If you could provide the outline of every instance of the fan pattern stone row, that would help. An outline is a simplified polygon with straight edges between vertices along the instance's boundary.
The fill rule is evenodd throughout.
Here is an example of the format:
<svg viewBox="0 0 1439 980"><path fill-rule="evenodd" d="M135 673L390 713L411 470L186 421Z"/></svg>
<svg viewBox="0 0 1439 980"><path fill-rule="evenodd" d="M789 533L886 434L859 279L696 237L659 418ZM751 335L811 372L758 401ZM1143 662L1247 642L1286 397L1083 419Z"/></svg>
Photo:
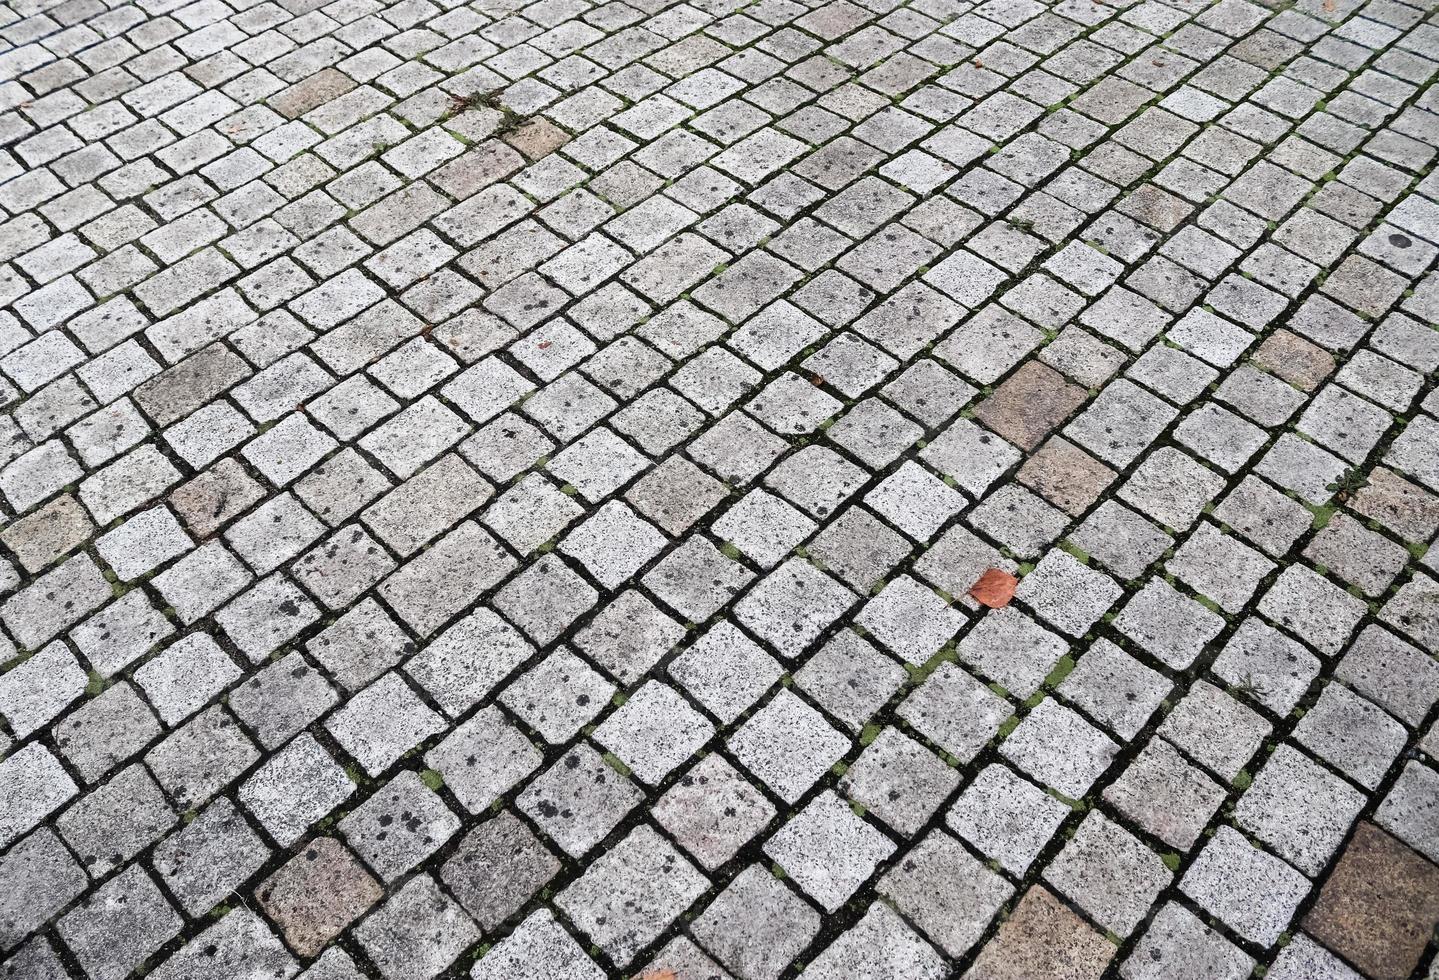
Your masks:
<svg viewBox="0 0 1439 980"><path fill-rule="evenodd" d="M0 9L0 971L4 980L501 980L871 978L1433 978L1439 902L1439 550L1439 176L1439 25L1425 0L907 0L8 0ZM991 569L1019 579L1012 603L989 609L968 592Z"/></svg>

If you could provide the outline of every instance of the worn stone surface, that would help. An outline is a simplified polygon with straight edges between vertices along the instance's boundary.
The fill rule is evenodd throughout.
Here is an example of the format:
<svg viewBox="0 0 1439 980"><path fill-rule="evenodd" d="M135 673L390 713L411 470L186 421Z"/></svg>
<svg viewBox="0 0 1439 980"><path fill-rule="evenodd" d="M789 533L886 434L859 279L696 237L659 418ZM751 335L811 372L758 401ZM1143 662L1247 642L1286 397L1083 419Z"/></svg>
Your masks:
<svg viewBox="0 0 1439 980"><path fill-rule="evenodd" d="M1182 977L1433 974L1439 771L1439 274L1439 25L1419 0L164 0L0 0L0 973L8 976L420 980L624 977ZM970 590L992 568L1018 580L1009 603Z"/></svg>
<svg viewBox="0 0 1439 980"><path fill-rule="evenodd" d="M1311 935L1371 976L1407 976L1416 966L1439 918L1439 868L1382 830L1366 822L1360 824L1310 913L1305 917L1305 928Z"/></svg>

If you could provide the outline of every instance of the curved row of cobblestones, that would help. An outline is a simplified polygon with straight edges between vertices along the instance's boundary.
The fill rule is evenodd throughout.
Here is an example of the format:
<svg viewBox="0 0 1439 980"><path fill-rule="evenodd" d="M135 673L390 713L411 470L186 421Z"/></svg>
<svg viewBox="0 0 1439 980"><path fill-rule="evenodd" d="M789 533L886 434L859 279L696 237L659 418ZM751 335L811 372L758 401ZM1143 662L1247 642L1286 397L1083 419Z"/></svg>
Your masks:
<svg viewBox="0 0 1439 980"><path fill-rule="evenodd" d="M871 978L1435 978L1439 896L1439 563L1439 325L1438 30L1424 0L983 0L8 0L0 13L0 977L12 980L497 980ZM969 594L984 574L1018 588L994 609Z"/></svg>

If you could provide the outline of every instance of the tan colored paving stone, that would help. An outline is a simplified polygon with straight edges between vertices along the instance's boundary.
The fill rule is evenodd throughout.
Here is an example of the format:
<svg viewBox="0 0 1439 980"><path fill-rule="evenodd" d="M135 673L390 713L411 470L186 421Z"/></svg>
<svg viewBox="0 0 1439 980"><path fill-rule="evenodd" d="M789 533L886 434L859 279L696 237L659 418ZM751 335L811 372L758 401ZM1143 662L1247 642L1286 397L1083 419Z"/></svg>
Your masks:
<svg viewBox="0 0 1439 980"><path fill-rule="evenodd" d="M1103 935L1087 924L1042 886L1036 885L1028 891L964 975L965 980L1030 980L1039 976L1059 980L1085 980L1099 977L1114 954L1114 948Z"/></svg>
<svg viewBox="0 0 1439 980"><path fill-rule="evenodd" d="M336 839L323 837L315 840L266 880L257 891L262 908L281 930L291 946L303 956L314 956L350 923L379 901L384 892L380 885Z"/></svg>
<svg viewBox="0 0 1439 980"><path fill-rule="evenodd" d="M1052 437L1026 461L1017 474L1018 480L1038 493L1051 503L1073 516L1082 515L1116 479L1116 472L1062 437Z"/></svg>
<svg viewBox="0 0 1439 980"><path fill-rule="evenodd" d="M1010 441L1027 450L1032 450L1082 403L1085 397L1083 389L1066 381L1057 371L1037 362L1028 362L998 387L990 397L979 404L975 413L984 423Z"/></svg>
<svg viewBox="0 0 1439 980"><path fill-rule="evenodd" d="M1406 977L1414 969L1439 920L1439 868L1369 822L1361 822L1305 921L1305 929L1322 943L1360 967L1375 980Z"/></svg>

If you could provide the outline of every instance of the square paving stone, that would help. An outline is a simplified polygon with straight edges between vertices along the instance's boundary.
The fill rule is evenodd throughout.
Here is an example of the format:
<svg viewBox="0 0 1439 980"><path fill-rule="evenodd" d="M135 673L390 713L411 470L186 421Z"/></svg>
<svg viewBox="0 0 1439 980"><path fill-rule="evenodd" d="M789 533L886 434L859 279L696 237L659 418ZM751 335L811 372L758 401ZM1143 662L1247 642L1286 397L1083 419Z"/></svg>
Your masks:
<svg viewBox="0 0 1439 980"><path fill-rule="evenodd" d="M989 427L1008 440L1027 450L1033 450L1083 402L1086 396L1083 389L1068 382L1057 371L1036 362L1028 362L996 389L993 395L977 405L976 415Z"/></svg>
<svg viewBox="0 0 1439 980"><path fill-rule="evenodd" d="M1404 976L1415 968L1439 918L1439 869L1371 823L1361 823L1304 922L1306 931L1372 976Z"/></svg>
<svg viewBox="0 0 1439 980"><path fill-rule="evenodd" d="M569 650L561 649L546 657L507 687L500 696L501 702L551 744L561 744L569 739L604 709L614 692L614 687L605 678Z"/></svg>
<svg viewBox="0 0 1439 980"><path fill-rule="evenodd" d="M716 535L734 545L742 552L767 570L781 561L817 527L816 523L781 498L761 489L750 491L714 523L713 528Z"/></svg>
<svg viewBox="0 0 1439 980"><path fill-rule="evenodd" d="M1141 663L1107 640L1101 638L1093 644L1058 686L1057 691L1126 741L1133 739L1149 720L1172 688L1172 684L1166 677Z"/></svg>
<svg viewBox="0 0 1439 980"><path fill-rule="evenodd" d="M1180 883L1181 890L1202 908L1247 940L1266 946L1272 946L1285 930L1300 903L1310 891L1311 885L1305 877L1283 861L1257 849L1232 828L1222 825L1189 867Z"/></svg>
<svg viewBox="0 0 1439 980"><path fill-rule="evenodd" d="M1226 790L1196 767L1186 762L1180 754L1165 741L1157 738L1152 740L1126 770L1103 791L1103 798L1147 832L1178 849L1188 850L1199 837L1205 826L1224 800Z"/></svg>
<svg viewBox="0 0 1439 980"><path fill-rule="evenodd" d="M1262 716L1241 704L1213 685L1200 681L1195 683L1159 726L1158 732L1198 762L1222 778L1232 781L1251 759L1261 743L1270 733L1271 727Z"/></svg>
<svg viewBox="0 0 1439 980"><path fill-rule="evenodd" d="M1068 652L1068 644L1055 634L1045 629L1017 608L1008 607L987 612L964 636L956 646L960 659L985 676L992 678L1019 698L1028 698L1037 691L1056 664Z"/></svg>
<svg viewBox="0 0 1439 980"><path fill-rule="evenodd" d="M1223 629L1226 622L1222 616L1183 594L1165 582L1152 580L1125 605L1113 622L1115 627L1168 667L1178 670L1186 669Z"/></svg>
<svg viewBox="0 0 1439 980"><path fill-rule="evenodd" d="M1277 714L1286 714L1294 708L1319 672L1322 663L1307 648L1255 617L1248 617L1243 620L1211 666L1215 675L1240 692L1268 707Z"/></svg>
<svg viewBox="0 0 1439 980"><path fill-rule="evenodd" d="M1333 980L1359 980L1362 975L1352 969L1336 956L1301 932L1293 941L1282 949L1267 975L1278 980L1302 980L1302 978L1318 976L1335 978Z"/></svg>
<svg viewBox="0 0 1439 980"><path fill-rule="evenodd" d="M861 507L849 507L826 526L807 547L808 554L828 570L856 589L869 592L900 562L912 551L911 546L902 536Z"/></svg>
<svg viewBox="0 0 1439 980"><path fill-rule="evenodd" d="M74 710L53 728L56 747L88 783L94 783L139 751L160 732L160 722L128 682L122 681Z"/></svg>
<svg viewBox="0 0 1439 980"><path fill-rule="evenodd" d="M940 830L935 830L895 863L879 882L878 890L950 956L961 957L981 939L989 923L1015 891L1009 883L974 857L952 837Z"/></svg>
<svg viewBox="0 0 1439 980"><path fill-rule="evenodd" d="M1092 812L1080 825L1074 836L1044 872L1049 884L1076 903L1109 930L1126 937L1140 924L1154 900L1172 877L1160 857L1127 831L1098 812Z"/></svg>
<svg viewBox="0 0 1439 980"><path fill-rule="evenodd" d="M1253 959L1181 905L1171 902L1165 904L1153 918L1143 937L1121 966L1119 975L1126 980L1159 980L1166 978L1181 980L1240 980L1249 976L1254 966Z"/></svg>
<svg viewBox="0 0 1439 980"><path fill-rule="evenodd" d="M793 803L849 750L850 740L830 726L821 714L787 689L781 689L778 694L754 713L729 738L727 743L736 758L784 800Z"/></svg>
<svg viewBox="0 0 1439 980"><path fill-rule="evenodd" d="M780 462L764 479L764 484L817 519L824 519L832 514L869 479L868 473L826 447L810 445Z"/></svg>
<svg viewBox="0 0 1439 980"><path fill-rule="evenodd" d="M886 648L913 664L921 665L953 637L965 621L964 615L932 590L906 575L888 582L878 596L869 600L861 609L854 621Z"/></svg>
<svg viewBox="0 0 1439 980"><path fill-rule="evenodd" d="M912 836L927 822L929 817L958 786L959 776L931 751L898 731L892 728L883 730L849 767L839 785L840 790L903 835Z"/></svg>
<svg viewBox="0 0 1439 980"><path fill-rule="evenodd" d="M1410 725L1418 725L1439 696L1439 664L1393 634L1378 626L1367 626L1351 644L1336 668L1336 676Z"/></svg>
<svg viewBox="0 0 1439 980"><path fill-rule="evenodd" d="M1072 516L1079 516L1090 507L1118 476L1114 471L1062 437L1052 437L1024 463L1017 475L1019 480L1057 507Z"/></svg>
<svg viewBox="0 0 1439 980"><path fill-rule="evenodd" d="M598 727L594 734L596 741L608 748L643 781L656 784L695 753L714 732L714 727L673 689L657 681L650 681L641 687Z"/></svg>
<svg viewBox="0 0 1439 980"><path fill-rule="evenodd" d="M195 809L237 778L260 758L259 753L232 716L217 704L200 713L149 751L144 758L145 763L161 785L178 805Z"/></svg>
<svg viewBox="0 0 1439 980"><path fill-rule="evenodd" d="M794 676L798 685L826 710L852 732L859 732L867 721L901 686L907 675L900 666L852 631L841 630L806 662Z"/></svg>
<svg viewBox="0 0 1439 980"><path fill-rule="evenodd" d="M946 821L953 830L1006 870L1022 876L1059 828L1071 808L1001 764L991 764L980 771L949 811Z"/></svg>
<svg viewBox="0 0 1439 980"><path fill-rule="evenodd" d="M775 814L774 806L732 766L716 753L704 757L690 769L666 792L652 810L655 819L691 854L707 869L713 870L731 858L766 826Z"/></svg>
<svg viewBox="0 0 1439 980"><path fill-rule="evenodd" d="M258 915L247 909L237 909L228 913L217 923L198 935L149 975L161 980L224 980L238 976L267 977L283 977L297 970L298 966L280 940Z"/></svg>
<svg viewBox="0 0 1439 980"><path fill-rule="evenodd" d="M782 666L761 647L730 623L722 623L714 626L668 665L667 671L687 692L724 723L731 723L755 703L784 673Z"/></svg>
<svg viewBox="0 0 1439 980"><path fill-rule="evenodd" d="M57 822L57 828L92 876L98 878L119 867L168 830L177 820L176 814L164 799L158 786L141 765L135 764L120 772L67 810Z"/></svg>
<svg viewBox="0 0 1439 980"><path fill-rule="evenodd" d="M691 926L691 933L717 959L739 976L763 980L777 980L787 964L806 947L819 931L822 921L820 915L767 870L758 865L751 865L741 872Z"/></svg>
<svg viewBox="0 0 1439 980"><path fill-rule="evenodd" d="M1409 762L1377 811L1375 817L1377 822L1406 843L1432 860L1439 854L1439 835L1434 818L1439 799L1435 792L1439 787L1439 774L1417 762Z"/></svg>
<svg viewBox="0 0 1439 980"><path fill-rule="evenodd" d="M474 919L486 930L492 930L517 910L561 869L559 862L544 844L513 813L503 812L483 822L467 834L441 869L441 879Z"/></svg>
<svg viewBox="0 0 1439 980"><path fill-rule="evenodd" d="M1016 597L1032 607L1041 617L1071 636L1082 636L1120 597L1122 590L1115 582L1103 573L1083 565L1066 552L1055 550L1046 555L1031 572L1022 578Z"/></svg>
<svg viewBox="0 0 1439 980"><path fill-rule="evenodd" d="M326 722L326 728L343 748L353 756L371 776L379 775L416 745L445 728L443 719L428 707L398 674L391 672L353 697Z"/></svg>
<svg viewBox="0 0 1439 980"><path fill-rule="evenodd" d="M0 949L12 950L31 932L62 910L88 887L88 878L58 836L48 828L41 827L11 847L0 860Z"/></svg>
<svg viewBox="0 0 1439 980"><path fill-rule="evenodd" d="M596 751L583 743L570 750L531 782L518 798L517 805L557 844L572 857L583 856L605 837L643 797L641 791L607 764Z"/></svg>
<svg viewBox="0 0 1439 980"><path fill-rule="evenodd" d="M88 679L75 657L63 642L52 642L31 657L18 663L0 677L0 714L4 715L16 737L23 738L42 728L64 711L67 706L84 693Z"/></svg>
<svg viewBox="0 0 1439 980"><path fill-rule="evenodd" d="M1287 628L1323 653L1337 655L1367 609L1365 603L1302 565L1293 565L1284 569L1259 603L1259 611L1276 623Z"/></svg>
<svg viewBox="0 0 1439 980"><path fill-rule="evenodd" d="M575 645L607 671L627 685L632 684L684 638L685 632L683 627L638 591L627 590L611 601L575 636Z"/></svg>
<svg viewBox="0 0 1439 980"><path fill-rule="evenodd" d="M1262 579L1274 570L1275 564L1258 552L1206 522L1201 525L1166 564L1169 571L1187 585L1231 614L1240 612L1258 588Z"/></svg>
<svg viewBox="0 0 1439 980"><path fill-rule="evenodd" d="M480 608L457 622L431 641L417 654L405 662L402 669L412 679L452 717L462 714L489 693L503 678L534 655L534 648L519 632L489 609Z"/></svg>
<svg viewBox="0 0 1439 980"><path fill-rule="evenodd" d="M1127 580L1136 578L1171 545L1171 538L1160 528L1144 517L1114 500L1107 500L1099 505L1076 531L1070 534L1069 540L1097 560L1112 573Z"/></svg>
<svg viewBox="0 0 1439 980"><path fill-rule="evenodd" d="M1234 818L1240 826L1274 849L1279 855L1307 874L1317 877L1337 849L1366 800L1362 794L1290 746L1282 745L1276 749L1235 807Z"/></svg>
<svg viewBox="0 0 1439 980"><path fill-rule="evenodd" d="M759 581L735 607L737 618L788 658L798 657L820 633L854 603L856 596L808 562L800 559L791 559Z"/></svg>
<svg viewBox="0 0 1439 980"><path fill-rule="evenodd" d="M188 914L195 917L211 909L263 866L271 851L230 801L223 797L214 801L189 823L157 846L153 856L154 868L165 885Z"/></svg>
<svg viewBox="0 0 1439 980"><path fill-rule="evenodd" d="M938 952L914 932L900 916L883 903L875 902L859 923L831 944L806 966L806 972L817 978L839 978L868 975L891 975L911 977L921 980L936 980L944 975L946 965Z"/></svg>
<svg viewBox="0 0 1439 980"><path fill-rule="evenodd" d="M710 886L708 880L676 850L648 826L640 826L586 868L585 874L557 895L556 904L618 964L627 964Z"/></svg>
<svg viewBox="0 0 1439 980"><path fill-rule="evenodd" d="M566 536L559 546L561 551L579 560L592 575L607 589L615 589L627 580L664 548L668 541L662 533L636 515L634 511L622 503L611 500Z"/></svg>
<svg viewBox="0 0 1439 980"><path fill-rule="evenodd" d="M348 691L358 691L396 664L414 649L414 643L382 607L372 599L363 599L304 646L326 671Z"/></svg>
<svg viewBox="0 0 1439 980"><path fill-rule="evenodd" d="M974 980L1018 980L1022 977L1052 976L1079 979L1099 977L1114 954L1114 949L1105 937L1082 920L1042 886L1035 885L1026 892L1009 917L982 950L965 976Z"/></svg>
<svg viewBox="0 0 1439 980"><path fill-rule="evenodd" d="M184 923L170 905L150 875L138 865L132 865L104 885L60 919L56 930L92 980L121 980L177 933Z"/></svg>
<svg viewBox="0 0 1439 980"><path fill-rule="evenodd" d="M574 621L596 605L600 595L586 580L556 555L547 553L506 584L492 601L499 612L525 632L538 645L548 644L566 630Z"/></svg>
<svg viewBox="0 0 1439 980"><path fill-rule="evenodd" d="M1412 577L1381 610L1381 617L1385 622L1406 634L1427 649L1439 648L1439 618L1434 612L1435 597L1439 595L1439 581L1421 571Z"/></svg>
<svg viewBox="0 0 1439 980"><path fill-rule="evenodd" d="M877 864L894 852L894 845L881 833L858 816L847 804L831 791L824 791L771 837L765 845L765 853L779 863L796 883L830 912L837 910L873 873Z"/></svg>
<svg viewBox="0 0 1439 980"><path fill-rule="evenodd" d="M262 883L256 893L263 909L281 930L290 946L303 956L315 956L334 937L381 899L383 890L379 883L365 871L351 852L333 838L322 837L314 840Z"/></svg>
<svg viewBox="0 0 1439 980"><path fill-rule="evenodd" d="M1113 761L1119 749L1118 745L1072 710L1050 698L1043 701L1026 716L1002 744L1000 750L1002 755L1037 780L1074 799L1082 798Z"/></svg>
<svg viewBox="0 0 1439 980"><path fill-rule="evenodd" d="M1370 702L1338 684L1330 683L1294 729L1294 738L1301 744L1367 788L1375 789L1408 738L1403 726Z"/></svg>
<svg viewBox="0 0 1439 980"><path fill-rule="evenodd" d="M160 655L148 661L134 673L135 678L166 725L176 725L200 709L215 695L241 677L242 673L224 650L208 635L196 633L183 638L170 646Z"/></svg>
<svg viewBox="0 0 1439 980"><path fill-rule="evenodd" d="M451 732L434 748L425 754L426 763L439 772L460 803L473 814L482 812L542 763L544 755L492 705L481 710Z"/></svg>
<svg viewBox="0 0 1439 980"><path fill-rule="evenodd" d="M407 770L398 774L362 804L346 815L337 825L352 849L388 883L425 860L460 829L460 821L415 772Z"/></svg>
<svg viewBox="0 0 1439 980"><path fill-rule="evenodd" d="M584 949L557 923L549 909L535 911L476 962L471 975L475 980L526 980L543 977L564 977L576 980L602 980L606 973L589 958Z"/></svg>
<svg viewBox="0 0 1439 980"><path fill-rule="evenodd" d="M356 938L387 980L429 980L445 970L469 946L479 939L480 931L462 908L442 891L430 875L422 874L412 878L355 929Z"/></svg>
<svg viewBox="0 0 1439 980"><path fill-rule="evenodd" d="M739 562L730 559L704 538L696 536L691 538L656 565L642 580L661 600L692 622L702 622L711 618L753 579L753 574Z"/></svg>
<svg viewBox="0 0 1439 980"><path fill-rule="evenodd" d="M943 661L918 689L914 690L897 709L897 714L921 734L963 763L972 760L993 737L1014 711L1009 703L975 678L949 661Z"/></svg>
<svg viewBox="0 0 1439 980"><path fill-rule="evenodd" d="M1304 555L1318 565L1324 566L1344 580L1359 587L1366 596L1376 597L1382 594L1405 565L1409 557L1405 549L1363 526L1343 513L1334 516L1306 547Z"/></svg>
<svg viewBox="0 0 1439 980"><path fill-rule="evenodd" d="M1120 489L1119 497L1167 529L1188 530L1208 503L1223 490L1224 482L1222 478L1187 455L1171 447L1161 447L1145 459Z"/></svg>
<svg viewBox="0 0 1439 980"><path fill-rule="evenodd" d="M289 846L304 835L308 827L346 801L355 788L353 781L310 734L302 734L271 757L240 785L240 802L281 846Z"/></svg>
<svg viewBox="0 0 1439 980"><path fill-rule="evenodd" d="M927 542L948 520L967 506L964 496L912 461L904 461L896 471L865 497L865 503L917 541Z"/></svg>
<svg viewBox="0 0 1439 980"><path fill-rule="evenodd" d="M1038 558L1047 547L1055 542L1069 522L1065 514L1022 488L1013 485L998 489L970 513L967 524L994 539L1016 556L1028 559Z"/></svg>

